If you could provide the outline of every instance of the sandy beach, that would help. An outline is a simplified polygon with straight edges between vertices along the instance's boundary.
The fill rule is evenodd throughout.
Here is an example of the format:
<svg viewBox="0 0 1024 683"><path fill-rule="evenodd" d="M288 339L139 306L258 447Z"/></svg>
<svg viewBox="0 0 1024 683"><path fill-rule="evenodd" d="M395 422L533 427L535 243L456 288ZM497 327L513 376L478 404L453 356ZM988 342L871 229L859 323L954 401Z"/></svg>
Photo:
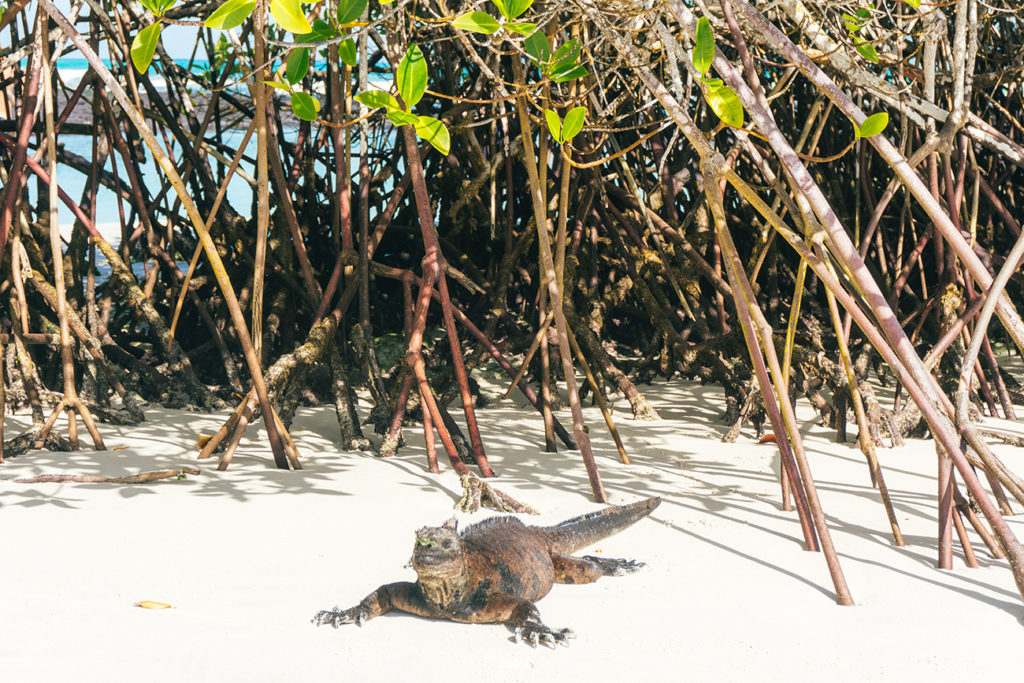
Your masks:
<svg viewBox="0 0 1024 683"><path fill-rule="evenodd" d="M11 243L7 314L0 315L9 402L0 404L0 445L13 441L0 465L0 683L648 683L1010 683L1024 679L1024 213L1024 68L1006 57L1024 55L1021 2L861 3L836 19L836 3L526 2L155 2L118 8L60 0L3 0L2 46L0 252ZM515 516L538 527L597 512L571 531L552 532L532 547L489 519L507 512L457 510L465 492L442 446L415 419L451 426L432 395L479 447L459 404L471 396L493 476L487 483L539 512ZM77 410L96 401L96 417L140 425L97 424L107 447L98 452L83 424L58 420L55 433L82 442L76 451L24 450L38 436L40 399ZM544 420L492 358L561 396L556 415L585 449L545 453ZM359 625L317 626L387 584L418 579L421 586L382 590L379 603L468 618L497 615L515 623L463 624L392 611ZM198 454L231 415L272 412L295 418L270 441L260 418L232 443L230 468ZM462 586L453 581L451 528L416 534L451 521L501 538L468 558ZM785 510L779 442L795 444L810 507ZM379 457L384 405L413 396L398 454ZM768 391L785 406L787 435L723 421L730 405L747 418L776 411ZM640 511L652 513L574 553L599 558L574 564L559 551ZM870 465L858 445L856 410L887 436ZM545 633L523 599L552 576L596 582L556 585L536 603ZM515 632L572 635L567 647L520 643ZM897 436L929 429L896 403L916 402L940 440ZM622 441L591 402L605 384ZM359 416L345 415L345 450L333 401L348 405L354 388ZM575 393L584 386L584 414L595 456L587 452ZM956 457L957 512L951 515L948 453ZM952 408L958 381L975 405ZM812 550L809 515L828 554ZM366 441L350 433L359 417Z"/></svg>
<svg viewBox="0 0 1024 683"><path fill-rule="evenodd" d="M740 681L978 680L1012 674L1023 635L1024 607L1004 560L993 560L971 530L981 569L967 569L957 544L954 571L935 569L935 450L930 440L878 452L908 546L892 547L888 521L855 444L836 444L804 404L799 411L818 488L856 607L837 607L822 554L803 551L796 513L780 510L776 447L758 444L749 430L734 444L719 443L721 389L676 380L643 388L662 416L661 421L634 422L620 399L615 414L633 465L622 465L595 409L587 410L603 479L614 504L658 494L664 502L650 517L585 552L647 562L639 573L578 586L557 585L539 604L543 620L552 627L571 626L578 636L569 647L551 650L515 644L501 625L464 625L393 614L357 627L315 628L309 620L318 609L353 605L379 584L414 577L407 567L416 527L447 520L461 489L451 470L428 474L419 429L406 429L411 445L389 460L338 450L333 408L301 408L291 431L303 455L304 471L276 471L260 433L252 427L227 473L195 460L197 436L213 432L223 417L149 408L146 423L129 429L103 425L108 452L29 453L0 466L0 508L5 544L0 609L6 629L0 650L6 681L302 681L319 679L453 681L661 680ZM479 411L481 427L500 489L542 510L541 524L595 509L578 452L542 453L540 416L511 399ZM15 478L44 473L120 475L199 464L201 475L144 485L13 483ZM998 454L1019 471L1022 449L996 446ZM132 606L143 599L170 603L174 609L148 610ZM7 417L7 436L18 434L26 416ZM1013 517L1010 526L1024 536L1024 519Z"/></svg>

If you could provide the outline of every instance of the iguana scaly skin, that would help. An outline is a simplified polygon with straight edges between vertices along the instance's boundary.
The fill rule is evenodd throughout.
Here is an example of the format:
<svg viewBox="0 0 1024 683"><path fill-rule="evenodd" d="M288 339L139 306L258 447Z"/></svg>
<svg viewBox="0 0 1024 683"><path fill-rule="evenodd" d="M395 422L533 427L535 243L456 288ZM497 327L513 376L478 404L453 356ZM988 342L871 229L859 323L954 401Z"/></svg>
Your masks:
<svg viewBox="0 0 1024 683"><path fill-rule="evenodd" d="M527 526L514 517L497 517L457 530L453 520L440 527L424 527L417 531L412 559L417 581L384 584L351 609L320 610L312 620L317 625L358 624L395 609L421 616L470 623L508 623L517 637L532 645L566 644L573 634L569 629L550 629L541 622L535 602L548 593L554 583L590 583L603 576L634 572L645 564L640 562L591 556L575 557L570 553L624 529L644 517L661 503L657 497L627 505L610 507L547 527Z"/></svg>

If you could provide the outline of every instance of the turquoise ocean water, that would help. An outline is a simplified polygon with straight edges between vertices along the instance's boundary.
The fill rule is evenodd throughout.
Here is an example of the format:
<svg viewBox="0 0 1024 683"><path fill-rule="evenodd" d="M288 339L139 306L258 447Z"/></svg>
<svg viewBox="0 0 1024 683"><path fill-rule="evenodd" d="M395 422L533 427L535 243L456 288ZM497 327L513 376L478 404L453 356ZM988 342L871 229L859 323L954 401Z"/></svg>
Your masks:
<svg viewBox="0 0 1024 683"><path fill-rule="evenodd" d="M88 63L86 59L81 57L63 56L57 60L57 65L62 75L69 84L74 85L78 82L73 80L75 72L80 72L84 73L88 67ZM192 63L192 70L198 73L208 69L209 63L205 60L197 60ZM175 59L174 62L182 68L188 68L189 63L189 59ZM103 63L109 68L111 65L110 59L102 59ZM160 60L155 60L153 64L156 69L159 70Z"/></svg>
<svg viewBox="0 0 1024 683"><path fill-rule="evenodd" d="M113 246L117 247L121 241L120 213L117 198L114 192L101 186L97 193L95 222L99 230ZM87 176L67 166L59 165L57 171L58 186L76 202L80 202L88 180ZM248 217L251 212L252 188L243 180L237 177L229 184L227 200L242 215ZM66 87L75 88L89 68L85 58L63 57L58 62L58 69ZM88 135L74 135L65 133L60 135L58 141L66 150L87 159L92 159L92 137ZM153 196L157 193L164 176L157 168L147 150L147 162L141 165L141 182ZM66 240L70 237L75 219L71 209L60 202L58 214L61 232ZM241 143L245 131L230 130L224 133L221 140L227 147L230 155ZM100 282L106 278L110 270L101 254L97 254L97 264ZM39 184L31 181L28 185L29 200L35 202ZM158 70L149 76L158 88L163 89L163 79ZM256 144L254 139L247 145L246 154L254 159L256 154ZM118 157L117 170L122 181L127 182L123 164ZM183 157L180 147L174 144L171 151L177 160ZM200 71L207 67L207 63L197 61L192 64L193 70ZM255 175L255 168L243 161L241 167L251 175ZM176 197L171 191L165 198L166 206L172 206ZM125 202L123 206L124 219L128 220L131 215L130 206ZM136 262L134 269L139 277L143 276L144 265ZM109 157L105 166L108 173L114 169ZM216 174L219 162L211 158L210 162ZM184 68L188 66L188 60L174 60ZM91 87L82 94L91 100ZM285 131L286 138L292 136L294 131ZM187 268L187 263L178 263L182 269ZM133 226L128 226L128 232L132 232ZM89 207L84 207L87 216ZM110 61L104 60L108 67Z"/></svg>
<svg viewBox="0 0 1024 683"><path fill-rule="evenodd" d="M119 233L119 214L116 195L111 191L101 187L98 193L96 223L102 227L102 232L116 238ZM58 170L58 184L76 203L81 198L87 182L86 176L76 170L61 166ZM75 87L88 69L88 62L83 58L63 57L57 63L62 78L68 87ZM242 215L249 216L251 199L251 187L243 180L235 178L229 186L227 200ZM88 159L92 158L92 136L62 134L59 139L67 150ZM142 183L155 193L164 176L156 167L150 156L142 167ZM232 130L224 133L221 140L230 151L238 148L245 132ZM59 215L63 233L68 234L75 218L70 209L61 204ZM163 79L158 70L149 76L158 88L163 88ZM198 60L191 65L194 72L207 69L207 62ZM256 149L255 140L251 140L246 150L248 156L255 159ZM250 165L243 162L241 167L252 176L256 172ZM175 158L182 158L181 149L176 144L172 149ZM122 180L126 180L122 163L118 163L118 171ZM177 63L185 69L188 65L188 60L178 58ZM105 166L107 171L114 170L109 158ZM216 173L218 162L211 158L211 163ZM35 190L33 182L30 186L30 193L34 195ZM286 138L295 133L291 131L285 131ZM126 219L130 211L126 204L125 211ZM85 96L90 97L90 90L86 89Z"/></svg>
<svg viewBox="0 0 1024 683"><path fill-rule="evenodd" d="M101 186L97 194L95 222L99 230L113 246L117 247L121 240L121 220L117 197L112 191ZM228 186L227 200L239 214L249 218L251 212L253 189L247 182L236 176ZM61 164L57 173L58 186L76 202L80 202L88 180L87 175ZM88 63L83 57L61 57L58 62L58 70L66 87L74 89L88 70ZM88 135L75 135L63 133L59 136L59 142L67 150L87 159L92 159L92 137ZM147 161L141 165L142 183L153 197L158 192L164 177L156 166L147 150ZM244 136L245 130L228 130L223 133L221 141L226 148L223 153L230 156L238 147ZM75 219L71 210L60 202L58 218L64 239L70 238ZM157 60L150 77L155 86L162 89L163 80ZM257 146L254 136L247 145L246 154L251 160L256 158ZM35 202L39 184L31 181L28 185L30 201ZM197 60L191 64L192 71L201 72L207 68L207 62ZM253 165L243 161L240 167L251 176L257 175ZM183 158L181 147L174 143L170 151L175 159ZM117 158L117 171L122 181L127 182L123 163ZM172 191L164 197L165 206L172 207L176 198ZM297 129L285 129L283 133L286 139L294 139ZM131 216L130 206L124 201L123 210L125 221ZM97 263L104 280L108 270L105 263ZM175 59L182 68L189 68L189 59ZM209 160L216 175L219 162L211 156ZM114 167L108 157L105 170L112 172ZM91 86L84 91L84 97L91 100ZM327 174L328 169L320 165L316 172ZM128 226L127 231L131 233L134 226ZM282 104L287 107L287 95ZM164 226L156 225L156 230L161 230ZM353 164L357 163L357 158L353 158ZM240 83L237 88L245 89Z"/></svg>

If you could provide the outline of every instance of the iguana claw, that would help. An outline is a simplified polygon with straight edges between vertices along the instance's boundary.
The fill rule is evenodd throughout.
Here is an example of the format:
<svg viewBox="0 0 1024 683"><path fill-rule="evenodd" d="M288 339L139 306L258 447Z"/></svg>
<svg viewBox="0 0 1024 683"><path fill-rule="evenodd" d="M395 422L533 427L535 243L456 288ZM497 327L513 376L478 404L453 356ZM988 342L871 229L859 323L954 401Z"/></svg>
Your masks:
<svg viewBox="0 0 1024 683"><path fill-rule="evenodd" d="M568 640L576 637L573 631L569 628L557 629L552 629L537 621L529 620L515 627L513 637L516 642L523 641L535 648L538 644L553 648L557 645L568 646Z"/></svg>
<svg viewBox="0 0 1024 683"><path fill-rule="evenodd" d="M365 619L369 618L369 611L364 607L360 605L349 609L343 610L336 606L330 610L322 610L316 613L311 622L318 626L329 624L336 628L340 625L354 623L361 627Z"/></svg>
<svg viewBox="0 0 1024 683"><path fill-rule="evenodd" d="M605 576L617 576L635 572L645 566L644 562L626 559L610 558L588 555L583 558L592 561L599 565Z"/></svg>

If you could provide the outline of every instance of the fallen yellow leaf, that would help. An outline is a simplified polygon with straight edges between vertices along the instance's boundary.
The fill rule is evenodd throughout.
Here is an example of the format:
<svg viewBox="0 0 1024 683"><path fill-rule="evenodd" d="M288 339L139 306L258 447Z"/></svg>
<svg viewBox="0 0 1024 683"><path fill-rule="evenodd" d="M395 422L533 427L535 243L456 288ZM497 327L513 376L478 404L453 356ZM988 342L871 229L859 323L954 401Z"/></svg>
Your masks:
<svg viewBox="0 0 1024 683"><path fill-rule="evenodd" d="M134 606L140 607L148 609L166 609L174 607L169 604L161 602L146 600L148 601L141 601L134 604Z"/></svg>
<svg viewBox="0 0 1024 683"><path fill-rule="evenodd" d="M112 450L116 451L120 450L124 450L128 448L127 446L117 446L112 448Z"/></svg>
<svg viewBox="0 0 1024 683"><path fill-rule="evenodd" d="M200 435L197 442L198 448L201 449L205 447L212 437L213 436L206 436Z"/></svg>

